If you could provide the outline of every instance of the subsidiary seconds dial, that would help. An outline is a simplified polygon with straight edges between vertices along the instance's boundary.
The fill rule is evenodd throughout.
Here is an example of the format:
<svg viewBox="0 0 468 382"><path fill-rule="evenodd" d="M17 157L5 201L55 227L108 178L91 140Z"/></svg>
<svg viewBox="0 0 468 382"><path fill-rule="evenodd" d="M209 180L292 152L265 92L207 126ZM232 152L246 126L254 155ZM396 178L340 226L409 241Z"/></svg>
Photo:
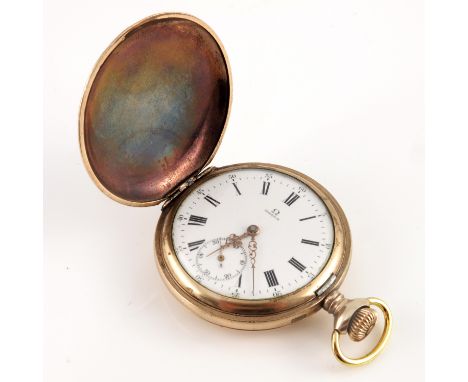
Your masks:
<svg viewBox="0 0 468 382"><path fill-rule="evenodd" d="M196 263L199 271L208 279L220 282L221 281L227 281L241 276L246 264L247 257L246 252L243 247L230 241L230 238L216 238L216 239L204 242L201 246L196 257Z"/></svg>
<svg viewBox="0 0 468 382"><path fill-rule="evenodd" d="M187 273L204 287L225 296L243 299L262 299L275 297L291 293L312 281L328 261L333 248L334 234L333 222L324 203L315 192L299 180L278 171L258 169L239 169L210 178L192 191L182 202L176 214L172 230L173 243L179 261Z"/></svg>

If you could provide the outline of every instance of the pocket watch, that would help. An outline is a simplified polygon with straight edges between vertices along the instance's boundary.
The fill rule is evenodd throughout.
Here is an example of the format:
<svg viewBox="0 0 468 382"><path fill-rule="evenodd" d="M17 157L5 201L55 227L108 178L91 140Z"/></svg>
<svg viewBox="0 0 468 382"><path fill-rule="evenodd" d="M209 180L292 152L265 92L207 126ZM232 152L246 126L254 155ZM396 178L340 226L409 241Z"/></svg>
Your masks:
<svg viewBox="0 0 468 382"><path fill-rule="evenodd" d="M333 315L332 350L339 361L349 365L359 365L369 362L381 352L389 337L392 320L387 304L376 298L346 299L338 290L347 272L351 254L351 234L346 218L339 204L325 188L306 175L280 165L260 163L241 163L218 168L208 166L217 151L228 120L232 96L232 78L226 53L219 39L207 25L195 17L177 13L165 13L151 16L136 23L120 34L102 54L91 75L83 97L79 118L79 141L85 166L97 186L115 201L131 206L149 206L162 203L162 212L157 225L154 244L157 267L167 287L181 303L207 321L230 328L249 330L273 329L293 323L323 309ZM361 341L373 328L377 319L376 309L381 309L385 326L379 341L369 353L357 358L346 356L340 346L340 337L347 334L353 341Z"/></svg>

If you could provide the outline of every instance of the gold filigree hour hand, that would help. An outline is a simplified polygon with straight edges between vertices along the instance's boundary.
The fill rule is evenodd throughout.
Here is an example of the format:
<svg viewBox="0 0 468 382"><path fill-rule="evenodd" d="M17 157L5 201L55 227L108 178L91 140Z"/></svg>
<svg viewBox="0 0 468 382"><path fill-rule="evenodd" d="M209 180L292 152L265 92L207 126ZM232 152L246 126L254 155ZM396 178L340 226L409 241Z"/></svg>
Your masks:
<svg viewBox="0 0 468 382"><path fill-rule="evenodd" d="M225 244L220 245L220 247L209 254L206 257L210 256L219 251L221 251L226 248L232 246L235 248L242 246L242 240L246 238L247 237L253 237L258 234L259 230L258 226L254 225L250 225L244 233L240 235L232 234L229 235L226 240Z"/></svg>
<svg viewBox="0 0 468 382"><path fill-rule="evenodd" d="M220 246L219 248L213 251L209 254L206 257L210 256L215 253L219 251L221 251L226 248L232 246L235 248L237 248L241 245L242 235L240 236L234 235L236 234L232 234L226 239L226 243L221 245Z"/></svg>

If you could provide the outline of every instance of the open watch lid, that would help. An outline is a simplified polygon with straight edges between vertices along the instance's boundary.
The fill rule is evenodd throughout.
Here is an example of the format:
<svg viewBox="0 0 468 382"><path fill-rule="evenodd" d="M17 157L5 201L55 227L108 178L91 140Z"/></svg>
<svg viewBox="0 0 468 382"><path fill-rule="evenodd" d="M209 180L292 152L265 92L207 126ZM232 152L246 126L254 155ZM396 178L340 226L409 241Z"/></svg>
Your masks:
<svg viewBox="0 0 468 382"><path fill-rule="evenodd" d="M231 98L231 78L228 60L220 41L209 27L194 17L182 14L159 14L140 21L121 33L104 52L94 68L84 94L80 111L79 128L81 152L88 172L101 190L113 199L126 205L143 206L158 204L169 196L188 178L199 173L212 159L222 138L229 114Z"/></svg>

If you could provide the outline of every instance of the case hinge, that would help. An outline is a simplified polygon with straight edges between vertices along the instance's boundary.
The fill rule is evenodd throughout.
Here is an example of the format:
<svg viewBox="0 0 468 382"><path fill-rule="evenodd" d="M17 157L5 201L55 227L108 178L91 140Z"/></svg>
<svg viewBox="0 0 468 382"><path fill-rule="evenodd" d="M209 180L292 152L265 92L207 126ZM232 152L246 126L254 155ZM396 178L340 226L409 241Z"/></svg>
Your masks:
<svg viewBox="0 0 468 382"><path fill-rule="evenodd" d="M181 194L181 193L189 187L196 181L216 168L217 167L211 166L198 173L198 174L192 176L186 180L172 193L167 197L161 208L162 210Z"/></svg>

